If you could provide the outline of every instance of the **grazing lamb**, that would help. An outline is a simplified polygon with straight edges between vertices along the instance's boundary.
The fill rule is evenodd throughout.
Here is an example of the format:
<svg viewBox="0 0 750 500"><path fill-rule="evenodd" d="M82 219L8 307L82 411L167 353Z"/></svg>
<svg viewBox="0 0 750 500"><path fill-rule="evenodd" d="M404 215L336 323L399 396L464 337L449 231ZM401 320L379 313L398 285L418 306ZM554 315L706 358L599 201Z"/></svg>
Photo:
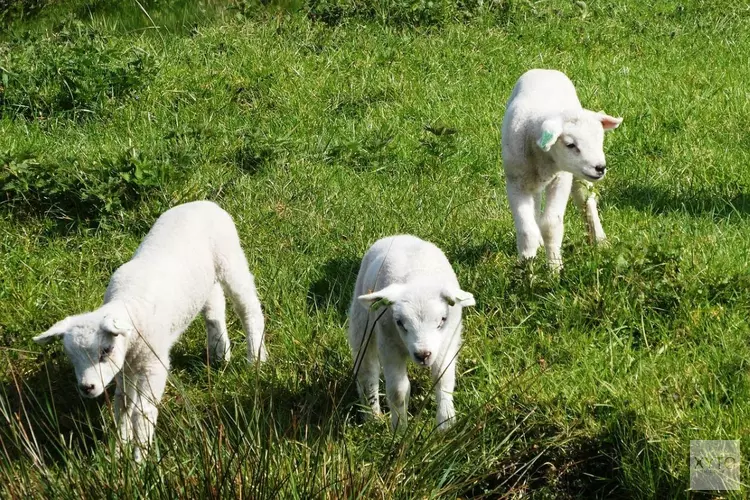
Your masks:
<svg viewBox="0 0 750 500"><path fill-rule="evenodd" d="M220 361L230 359L230 344L225 321L225 291L230 298L247 334L248 358L251 362L265 360L266 352L263 343L264 321L255 286L231 216L214 203L201 201L177 206L161 215L136 251L134 257L115 271L106 290L103 305L94 311L65 318L34 339L39 344L61 336L67 354L74 366L80 392L90 398L98 397L115 378L115 417L123 443L135 439L134 457L139 461L152 441L158 411L157 406L163 394L168 374L170 349L199 312L203 311L210 346Z"/></svg>
<svg viewBox="0 0 750 500"><path fill-rule="evenodd" d="M562 267L561 247L563 235L563 218L573 182L573 199L586 218L590 242L600 242L606 238L600 222L595 197L590 189L591 183L601 180L605 175L606 167L603 145L604 132L618 127L623 119L582 108L572 83L563 73L554 70L532 69L521 76L515 85L508 103L502 126L502 153L508 197L516 228L518 253L522 260L534 257L539 246L544 244L549 266L556 271ZM545 208L542 213L541 199L542 191L546 192Z"/></svg>
<svg viewBox="0 0 750 500"><path fill-rule="evenodd" d="M451 265L441 250L432 244L410 235L400 235L382 239L373 244L363 258L357 279L350 309L349 340L353 355L359 393L370 406L374 415L380 415L379 390L380 366L382 362L385 378L387 399L391 412L391 422L394 429L406 426L410 385L407 375L407 361L411 359L421 366L429 367L435 387L438 429L447 429L455 418L453 395L455 383L455 365L461 338L462 324L462 307L475 305L473 294L461 290ZM387 306L385 312L378 310Z"/></svg>

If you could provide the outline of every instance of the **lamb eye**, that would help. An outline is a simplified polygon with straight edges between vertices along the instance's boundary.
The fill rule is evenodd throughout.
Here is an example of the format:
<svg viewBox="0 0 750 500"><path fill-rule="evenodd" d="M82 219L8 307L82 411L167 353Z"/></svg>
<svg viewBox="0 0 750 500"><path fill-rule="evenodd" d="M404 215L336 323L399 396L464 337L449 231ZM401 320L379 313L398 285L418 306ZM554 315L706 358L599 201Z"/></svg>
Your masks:
<svg viewBox="0 0 750 500"><path fill-rule="evenodd" d="M110 346L103 347L100 352L100 361L102 361L112 353L113 349L114 346L110 345Z"/></svg>
<svg viewBox="0 0 750 500"><path fill-rule="evenodd" d="M400 328L405 329L403 322L399 319L400 320L396 320L396 323Z"/></svg>
<svg viewBox="0 0 750 500"><path fill-rule="evenodd" d="M568 143L570 144L566 144L566 147L573 150L578 151L578 148L576 144L574 143Z"/></svg>
<svg viewBox="0 0 750 500"><path fill-rule="evenodd" d="M447 319L447 317L442 317L440 322L439 327L440 328L444 325Z"/></svg>

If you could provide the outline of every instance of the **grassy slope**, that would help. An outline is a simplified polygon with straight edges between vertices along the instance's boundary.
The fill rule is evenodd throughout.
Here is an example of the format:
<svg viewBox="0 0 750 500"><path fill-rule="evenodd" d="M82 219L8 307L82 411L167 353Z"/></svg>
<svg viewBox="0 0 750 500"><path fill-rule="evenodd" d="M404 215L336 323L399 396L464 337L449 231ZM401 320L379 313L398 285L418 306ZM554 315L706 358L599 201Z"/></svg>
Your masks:
<svg viewBox="0 0 750 500"><path fill-rule="evenodd" d="M5 392L0 415L32 421L46 469L35 468L24 436L4 437L0 487L7 492L93 493L106 481L132 492L188 495L236 492L308 496L327 488L333 497L364 489L368 495L531 493L541 496L686 494L689 439L739 438L748 447L748 246L750 227L747 70L750 41L747 8L724 9L719 2L661 2L649 8L624 0L585 8L564 2L503 4L471 21L418 29L359 15L333 27L270 8L245 8L245 16L217 5L146 5L158 31L136 6L76 3L55 5L11 25L0 38L0 70L10 75L0 133L0 157L4 170L27 161L28 178L60 180L61 188L4 188L7 202L0 206L0 324ZM130 255L156 216L170 205L199 198L215 199L234 216L258 283L267 318L267 340L273 361L258 373L246 367L240 326L231 316L236 359L219 372L204 366L204 331L197 321L173 352L173 376L159 424L161 464L113 466L98 409L109 412L108 403L81 402L74 392L72 372L59 347L39 350L29 338L65 315L98 306L109 274ZM393 440L384 421L363 425L345 418L356 398L347 378L350 362L344 334L346 309L360 256L378 236L410 232L438 243L453 261L464 288L475 293L479 306L467 314L456 407L466 421L445 439L426 438L434 418L428 380L414 370L414 436ZM558 67L574 78L584 105L626 117L623 126L606 138L610 174L600 187L603 220L613 245L597 252L587 247L579 216L572 207L567 219L566 268L559 281L546 275L541 263L524 270L515 264L514 238L499 165L499 127L509 89L525 68ZM43 118L8 104L29 103L30 76L70 58L85 82L105 78L95 64L119 66L140 56L145 63L126 92L111 99L96 93L64 112L43 88L37 103ZM135 172L135 163L152 175L122 191L103 172ZM63 42L56 33L65 10L76 12ZM26 379L23 407L17 395L19 379ZM439 136L425 129L428 125L456 132ZM93 62L75 62L92 53L102 56ZM94 201L79 195L89 189L98 193Z"/></svg>

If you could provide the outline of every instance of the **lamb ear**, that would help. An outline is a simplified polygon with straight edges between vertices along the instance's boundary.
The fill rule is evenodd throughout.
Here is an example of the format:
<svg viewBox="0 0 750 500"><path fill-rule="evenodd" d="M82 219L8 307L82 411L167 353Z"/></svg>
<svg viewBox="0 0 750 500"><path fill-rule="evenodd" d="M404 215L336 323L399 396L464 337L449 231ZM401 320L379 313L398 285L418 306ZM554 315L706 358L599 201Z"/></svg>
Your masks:
<svg viewBox="0 0 750 500"><path fill-rule="evenodd" d="M57 322L50 329L32 339L37 343L43 345L48 343L55 339L64 335L70 328L72 322L70 317L69 317Z"/></svg>
<svg viewBox="0 0 750 500"><path fill-rule="evenodd" d="M475 306L475 300L472 294L468 292L464 291L460 289L450 289L446 290L442 293L442 297L450 306L459 305L462 307Z"/></svg>
<svg viewBox="0 0 750 500"><path fill-rule="evenodd" d="M613 117L607 114L602 111L595 113L597 118L602 124L605 131L612 130L618 127L622 122L624 118L618 117Z"/></svg>
<svg viewBox="0 0 750 500"><path fill-rule="evenodd" d="M545 152L549 151L561 134L563 129L563 122L561 117L556 117L547 119L542 123L540 136L536 143Z"/></svg>
<svg viewBox="0 0 750 500"><path fill-rule="evenodd" d="M403 285L399 284L393 284L378 291L372 293L359 296L357 299L362 305L371 310L374 311L382 307L386 307L399 300L403 291Z"/></svg>
<svg viewBox="0 0 750 500"><path fill-rule="evenodd" d="M110 313L103 318L100 324L100 329L114 336L121 335L129 335L133 332L134 327L129 317L116 313Z"/></svg>

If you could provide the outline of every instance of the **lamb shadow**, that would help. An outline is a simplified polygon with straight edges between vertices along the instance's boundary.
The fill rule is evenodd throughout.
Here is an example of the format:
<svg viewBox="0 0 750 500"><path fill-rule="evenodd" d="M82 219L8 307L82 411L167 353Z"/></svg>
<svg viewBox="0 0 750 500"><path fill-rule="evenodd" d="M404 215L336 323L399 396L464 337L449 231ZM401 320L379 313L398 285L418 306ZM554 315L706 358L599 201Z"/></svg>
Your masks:
<svg viewBox="0 0 750 500"><path fill-rule="evenodd" d="M318 311L334 311L338 318L343 321L347 317L349 304L359 268L360 259L351 257L339 257L328 261L321 269L322 276L311 284L307 294L307 302L308 312L312 314Z"/></svg>
<svg viewBox="0 0 750 500"><path fill-rule="evenodd" d="M475 267L484 261L490 260L498 253L502 253L506 254L514 249L513 242L508 242L504 241L485 241L481 243L472 245L447 248L446 255L451 263L462 265L469 267ZM501 245L508 248L498 248Z"/></svg>
<svg viewBox="0 0 750 500"><path fill-rule="evenodd" d="M684 213L694 217L706 216L715 219L723 219L733 214L744 216L750 215L750 195L744 192L740 192L728 197L719 194L701 191L683 195L676 195L664 189L652 186L643 186L630 185L609 190L603 200L608 204L629 206L637 210L658 215L674 213Z"/></svg>
<svg viewBox="0 0 750 500"><path fill-rule="evenodd" d="M75 374L63 354L56 351L47 356L53 359L40 362L39 369L32 374L8 372L9 381L0 385L0 459L10 463L27 460L48 465L65 463L71 456L71 449L82 455L91 455L98 446L106 445L107 414L112 410L114 385L110 386L102 397L91 399L80 396L75 387ZM250 389L240 397L233 393L217 397L217 403L226 410L219 415L232 416L234 407L251 408L242 418L255 420L258 411L268 436L300 441L316 437L340 439L350 415L356 415L355 403L358 399L356 387L350 374L343 370L332 376L329 372L334 360L324 354L320 363L305 372L291 384L277 379L271 374L260 373ZM167 437L171 431L163 427L169 423L169 415L187 411L182 405L161 409L165 416L161 417L156 432ZM234 421L230 419L224 423L240 432L249 425L249 421ZM208 407L205 419L215 424L216 414Z"/></svg>
<svg viewBox="0 0 750 500"><path fill-rule="evenodd" d="M211 362L206 345L201 345L202 348L198 350L187 346L185 342L178 342L172 349L170 353L170 365L172 370L180 370L187 376L189 380L196 380L201 378L206 370L215 370L222 366L217 362Z"/></svg>
<svg viewBox="0 0 750 500"><path fill-rule="evenodd" d="M299 381L292 385L276 380L263 378L259 380L255 390L246 395L238 397L232 396L219 400L219 404L225 408L225 414L230 415L236 405L246 408L254 408L244 418L260 418L266 427L269 435L276 435L282 440L303 441L320 437L342 439L348 420L358 418L355 404L358 400L356 386L351 378L343 374L333 377L329 374L317 373L310 377ZM241 428L248 426L249 422L238 421L227 424L237 425ZM260 412L260 417L251 413Z"/></svg>
<svg viewBox="0 0 750 500"><path fill-rule="evenodd" d="M7 374L9 380L0 386L0 404L3 408L3 414L13 420L0 426L0 440L3 444L2 452L6 460L18 460L24 457L47 462L60 463L65 457L64 447L89 452L103 436L102 413L107 413L104 407L111 404L114 393L114 386L109 387L102 398L90 399L80 396L75 385L75 375L69 363L55 359L64 355L57 351L51 355L52 360L43 360L41 354L39 358L40 369L33 373L20 373L11 367Z"/></svg>

